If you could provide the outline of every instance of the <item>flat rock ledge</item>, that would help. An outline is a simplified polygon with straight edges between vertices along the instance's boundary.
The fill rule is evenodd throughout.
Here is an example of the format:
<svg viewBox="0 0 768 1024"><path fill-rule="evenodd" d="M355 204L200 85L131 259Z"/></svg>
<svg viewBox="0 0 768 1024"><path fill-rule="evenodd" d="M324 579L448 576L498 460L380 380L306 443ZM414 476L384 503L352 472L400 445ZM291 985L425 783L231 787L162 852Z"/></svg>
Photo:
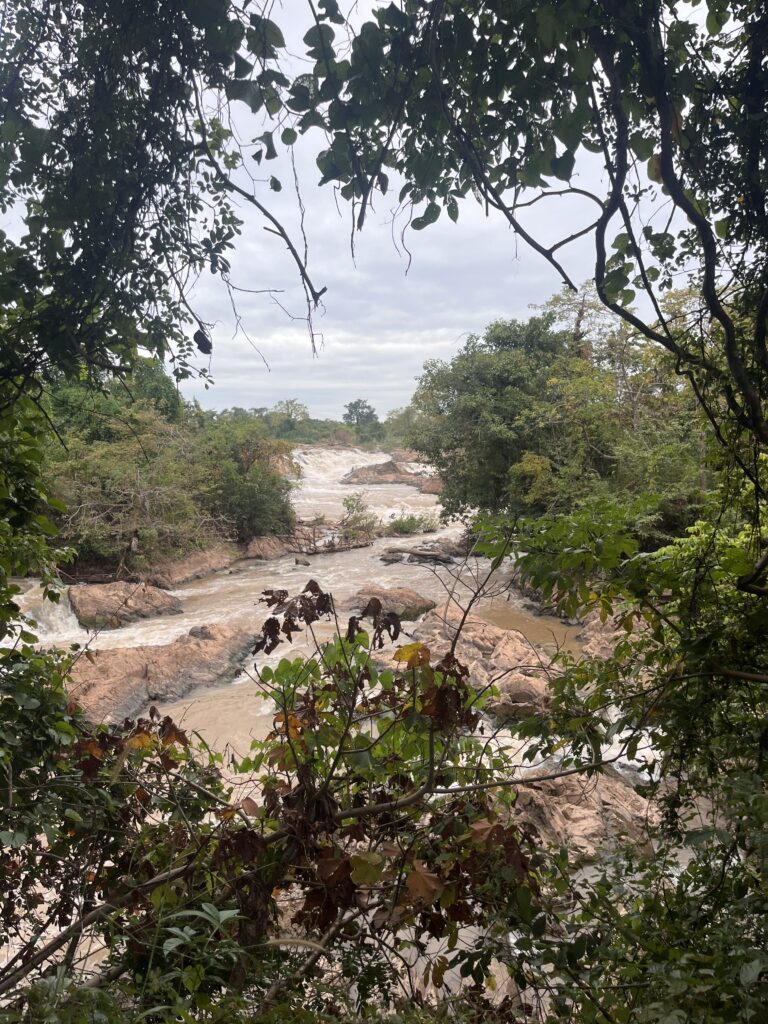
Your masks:
<svg viewBox="0 0 768 1024"><path fill-rule="evenodd" d="M217 571L227 568L244 555L234 545L221 544L210 548L193 553L185 557L154 568L146 577L146 582L162 588L171 589L191 580L205 577Z"/></svg>
<svg viewBox="0 0 768 1024"><path fill-rule="evenodd" d="M524 782L518 788L512 816L518 826L533 831L546 846L566 846L571 861L577 865L595 861L602 850L626 843L650 853L648 827L658 819L658 810L651 802L639 795L619 773L609 768L600 775L573 775L528 785Z"/></svg>
<svg viewBox="0 0 768 1024"><path fill-rule="evenodd" d="M141 713L150 703L178 700L197 688L218 686L231 680L238 672L251 649L255 638L250 631L219 625L196 627L169 644L90 651L88 657L83 653L74 664L71 674L70 692L93 722L115 721Z"/></svg>
<svg viewBox="0 0 768 1024"><path fill-rule="evenodd" d="M394 613L404 620L415 620L436 606L436 602L409 588L385 588L374 585L370 585L358 590L356 594L342 605L343 610L360 613L365 607L371 598L376 598L381 601L383 613Z"/></svg>
<svg viewBox="0 0 768 1024"><path fill-rule="evenodd" d="M409 462L403 462L391 459L384 462L355 467L348 472L342 479L342 483L353 485L377 485L381 484L414 486L424 493L433 494L439 494L442 488L442 484L438 476Z"/></svg>
<svg viewBox="0 0 768 1024"><path fill-rule="evenodd" d="M117 628L144 618L179 613L182 609L181 600L153 585L139 583L115 582L104 584L82 584L68 587L68 597L73 611L82 626L91 629Z"/></svg>

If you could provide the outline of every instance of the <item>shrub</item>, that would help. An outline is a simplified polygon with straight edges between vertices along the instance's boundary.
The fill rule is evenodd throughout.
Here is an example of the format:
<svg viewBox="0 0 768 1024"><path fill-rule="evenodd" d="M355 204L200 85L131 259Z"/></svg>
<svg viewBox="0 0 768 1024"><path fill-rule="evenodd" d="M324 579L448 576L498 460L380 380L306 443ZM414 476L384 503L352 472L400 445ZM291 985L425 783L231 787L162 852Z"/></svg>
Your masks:
<svg viewBox="0 0 768 1024"><path fill-rule="evenodd" d="M434 532L437 528L437 520L432 516L414 513L406 513L401 511L398 515L393 516L388 525L388 533L395 536L407 536L422 533Z"/></svg>

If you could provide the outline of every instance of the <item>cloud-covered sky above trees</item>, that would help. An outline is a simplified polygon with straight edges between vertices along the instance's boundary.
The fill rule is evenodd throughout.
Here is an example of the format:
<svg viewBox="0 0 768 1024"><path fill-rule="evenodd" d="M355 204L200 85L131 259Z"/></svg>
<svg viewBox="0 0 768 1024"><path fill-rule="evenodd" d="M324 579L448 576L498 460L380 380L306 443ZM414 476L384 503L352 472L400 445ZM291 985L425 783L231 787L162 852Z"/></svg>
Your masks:
<svg viewBox="0 0 768 1024"><path fill-rule="evenodd" d="M514 237L497 216L487 217L473 200L465 202L457 225L444 218L424 232L406 231L406 241L412 253L410 268L399 238L401 225L392 226L392 203L381 199L355 243L355 260L350 253L350 211L342 201L337 212L331 187L315 185L319 174L311 166L303 167L301 193L306 209L305 224L309 247L309 267L316 287L328 287L314 321L322 341L314 358L304 320L306 308L296 269L281 241L264 231L257 218L245 210L246 223L231 258L232 282L241 289L281 288L274 296L237 291L234 296L242 328L240 332L226 291L215 277L202 277L194 290L194 307L206 321L214 322L211 371L216 383L206 391L200 382L186 384L183 390L209 408L270 406L284 397L299 398L316 416L339 416L345 403L357 397L368 398L380 414L407 403L425 359L451 358L466 336L499 317L527 318L531 304L543 302L560 287L551 267ZM284 191L270 196L270 204L299 239L295 195L287 175L283 174ZM570 261L578 281L588 273L588 263L579 264L578 256ZM563 220L552 227L562 231Z"/></svg>
<svg viewBox="0 0 768 1024"><path fill-rule="evenodd" d="M399 185L393 180L386 198L379 195L361 233L355 232L355 257L350 250L352 221L349 204L336 197L331 186L318 187L317 152L323 148L323 135L314 129L294 147L295 169L279 141L277 160L254 162L252 139L261 132L242 104L235 103L233 126L246 156L240 180L244 188L255 188L258 199L280 218L300 250L303 245L295 181L299 183L312 279L316 288L328 287L314 321L323 342L314 358L305 324L306 306L296 267L281 240L264 230L266 222L242 202L243 232L231 257L232 283L243 290L279 289L274 295L237 292L235 298L241 331L226 290L215 276L203 275L193 291L193 308L203 320L214 324L211 371L215 384L206 390L201 382L186 382L184 392L207 408L271 406L283 398L298 398L317 416L339 417L346 403L360 397L368 399L381 415L408 402L425 360L451 358L468 333L479 332L494 318L527 318L530 305L543 302L561 287L552 267L515 236L498 215L489 215L470 197L462 204L456 225L444 215L426 231L405 230L405 242L413 255L410 264L400 238L408 218L402 210L394 221ZM537 206L520 216L543 240L561 237L594 219L591 204L569 199L556 211L546 204L551 223L543 222ZM590 276L589 248L575 244L562 253L564 263L576 282ZM304 23L294 13L295 25L281 18L281 26L295 29L294 54ZM269 179L274 173L283 184L280 193L269 189Z"/></svg>

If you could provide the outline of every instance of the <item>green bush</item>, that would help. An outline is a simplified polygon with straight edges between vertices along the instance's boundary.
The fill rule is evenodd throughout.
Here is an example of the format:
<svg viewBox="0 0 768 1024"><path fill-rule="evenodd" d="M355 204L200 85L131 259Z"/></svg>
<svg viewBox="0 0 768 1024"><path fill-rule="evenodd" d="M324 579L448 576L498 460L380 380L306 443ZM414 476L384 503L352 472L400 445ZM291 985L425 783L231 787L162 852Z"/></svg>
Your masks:
<svg viewBox="0 0 768 1024"><path fill-rule="evenodd" d="M422 533L432 532L437 529L437 522L434 517L422 514L402 512L390 520L387 532L395 536L407 536Z"/></svg>

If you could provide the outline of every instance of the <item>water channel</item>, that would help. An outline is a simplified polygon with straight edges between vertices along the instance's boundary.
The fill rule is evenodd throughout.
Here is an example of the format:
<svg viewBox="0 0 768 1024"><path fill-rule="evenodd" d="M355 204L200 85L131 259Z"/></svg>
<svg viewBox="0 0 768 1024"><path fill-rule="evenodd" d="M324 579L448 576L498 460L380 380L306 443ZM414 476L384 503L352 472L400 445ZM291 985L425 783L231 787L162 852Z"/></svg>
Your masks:
<svg viewBox="0 0 768 1024"><path fill-rule="evenodd" d="M380 556L387 547L423 547L425 542L461 534L459 525L440 526L434 533L404 538L378 538L371 546L305 558L311 566L297 565L294 554L270 561L245 560L201 580L190 581L172 592L182 601L182 614L139 621L121 628L90 634L79 625L65 597L58 606L41 600L38 587L31 587L22 597L23 610L37 618L40 641L46 645L88 644L93 648L115 648L167 644L197 625L216 624L237 625L257 633L269 610L258 600L266 588L282 588L297 594L311 577L333 595L339 608L363 586L408 587L442 604L450 590L464 601L490 568L484 560L470 559L465 566L436 566L404 562L384 563ZM298 518L307 521L323 515L329 523L343 516L343 498L354 492L362 492L366 503L384 523L401 512L439 516L437 498L408 485L379 484L366 487L341 483L344 475L354 467L385 462L391 457L385 452L368 452L352 448L307 447L298 448L293 455L301 470L293 498ZM272 723L271 703L257 695L250 662L230 686L192 692L181 701L161 708L219 749L228 743L243 752L252 737L263 736ZM474 610L493 624L523 633L527 639L538 644L574 646L576 630L551 617L533 614L522 597L498 577ZM260 666L308 652L312 640L304 634L298 643L281 645L272 656L258 656ZM331 623L320 625L319 636L328 637L335 629Z"/></svg>

